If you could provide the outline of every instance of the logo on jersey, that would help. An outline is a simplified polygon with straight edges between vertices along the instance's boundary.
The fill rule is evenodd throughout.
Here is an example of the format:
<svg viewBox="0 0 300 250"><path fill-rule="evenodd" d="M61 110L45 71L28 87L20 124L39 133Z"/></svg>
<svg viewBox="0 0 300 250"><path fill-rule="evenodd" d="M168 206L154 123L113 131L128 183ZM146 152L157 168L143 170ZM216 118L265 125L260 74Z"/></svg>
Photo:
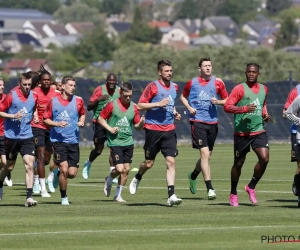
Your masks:
<svg viewBox="0 0 300 250"><path fill-rule="evenodd" d="M165 97L168 99L168 103L166 107L163 107L163 109L169 112L173 113L174 109L174 100L170 94L168 97Z"/></svg>
<svg viewBox="0 0 300 250"><path fill-rule="evenodd" d="M255 115L261 115L262 106L258 98L255 99L255 100L250 103L250 104L254 104L256 107L255 111L248 114Z"/></svg>
<svg viewBox="0 0 300 250"><path fill-rule="evenodd" d="M24 123L29 123L32 119L32 115L28 113L27 109L25 108L27 107L24 107L20 110L18 111L21 112L23 116L22 115L21 121ZM14 121L20 120L18 119L11 119Z"/></svg>
<svg viewBox="0 0 300 250"><path fill-rule="evenodd" d="M119 120L116 124L117 127L118 125L119 131L119 132L128 133L129 133L129 128L128 128L130 125L128 121L127 117L123 117L123 118Z"/></svg>
<svg viewBox="0 0 300 250"><path fill-rule="evenodd" d="M56 118L56 120L63 121L70 121L70 117L67 111L65 110L63 111L59 114L58 115Z"/></svg>
<svg viewBox="0 0 300 250"><path fill-rule="evenodd" d="M206 106L211 105L211 100L210 102L211 97L208 93L203 90L202 89L198 96L197 100L198 104Z"/></svg>

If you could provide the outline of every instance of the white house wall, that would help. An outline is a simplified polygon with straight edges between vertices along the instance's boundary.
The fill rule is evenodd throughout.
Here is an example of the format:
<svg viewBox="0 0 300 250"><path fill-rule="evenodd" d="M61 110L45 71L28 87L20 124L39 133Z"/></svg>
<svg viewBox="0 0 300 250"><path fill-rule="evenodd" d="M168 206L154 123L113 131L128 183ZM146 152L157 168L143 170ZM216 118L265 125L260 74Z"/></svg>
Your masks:
<svg viewBox="0 0 300 250"><path fill-rule="evenodd" d="M190 38L188 34L181 29L177 28L173 28L167 33L163 35L161 42L162 44L166 44L170 41L182 41L187 44L190 44Z"/></svg>

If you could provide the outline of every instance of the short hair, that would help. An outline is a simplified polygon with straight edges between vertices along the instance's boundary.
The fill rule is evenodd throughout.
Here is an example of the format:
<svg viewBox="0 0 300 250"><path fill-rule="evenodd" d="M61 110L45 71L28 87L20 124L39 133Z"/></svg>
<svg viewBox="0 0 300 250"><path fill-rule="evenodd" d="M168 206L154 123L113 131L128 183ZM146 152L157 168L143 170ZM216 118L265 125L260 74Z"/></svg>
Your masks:
<svg viewBox="0 0 300 250"><path fill-rule="evenodd" d="M172 66L172 65L171 61L164 59L162 60L160 60L157 65L158 72L159 71L161 71L164 66Z"/></svg>
<svg viewBox="0 0 300 250"><path fill-rule="evenodd" d="M129 82L123 82L120 87L121 92L128 92L132 90L132 84Z"/></svg>
<svg viewBox="0 0 300 250"><path fill-rule="evenodd" d="M210 61L212 60L208 57L203 57L205 58L201 58L199 62L198 66L201 67L203 62L208 61L212 62Z"/></svg>
<svg viewBox="0 0 300 250"><path fill-rule="evenodd" d="M56 77L54 83L55 81L55 84L62 81L62 77Z"/></svg>
<svg viewBox="0 0 300 250"><path fill-rule="evenodd" d="M23 82L21 81L24 80L28 80L32 78L30 74L27 72L23 73L19 76L19 83Z"/></svg>
<svg viewBox="0 0 300 250"><path fill-rule="evenodd" d="M0 81L4 81L5 80L1 77L0 76Z"/></svg>
<svg viewBox="0 0 300 250"><path fill-rule="evenodd" d="M259 73L260 66L258 64L254 63L248 63L246 66L246 71L249 66L253 66L257 67Z"/></svg>
<svg viewBox="0 0 300 250"><path fill-rule="evenodd" d="M64 76L61 81L63 85L64 84L65 84L69 81L75 81L75 78L71 76Z"/></svg>
<svg viewBox="0 0 300 250"><path fill-rule="evenodd" d="M106 81L107 81L112 77L117 80L117 76L113 73L109 73L107 76Z"/></svg>

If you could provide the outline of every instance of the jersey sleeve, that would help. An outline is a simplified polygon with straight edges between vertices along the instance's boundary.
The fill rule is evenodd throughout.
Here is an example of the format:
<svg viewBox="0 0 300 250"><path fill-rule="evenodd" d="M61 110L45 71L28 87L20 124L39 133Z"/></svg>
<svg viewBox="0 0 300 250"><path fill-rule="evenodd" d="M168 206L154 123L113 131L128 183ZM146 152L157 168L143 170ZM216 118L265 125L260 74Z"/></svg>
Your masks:
<svg viewBox="0 0 300 250"><path fill-rule="evenodd" d="M6 112L9 107L11 106L12 102L12 96L11 91L5 98L3 101L2 103L1 101L0 107L0 111L5 112Z"/></svg>
<svg viewBox="0 0 300 250"><path fill-rule="evenodd" d="M222 100L226 99L228 97L228 93L226 89L226 87L223 81L224 80L222 80L219 78L217 78L215 83L216 87L216 91L218 95L219 95Z"/></svg>
<svg viewBox="0 0 300 250"><path fill-rule="evenodd" d="M102 95L102 86L98 86L94 91L92 95L93 96L91 96L89 101L92 102L93 102Z"/></svg>
<svg viewBox="0 0 300 250"><path fill-rule="evenodd" d="M111 102L108 102L101 112L100 115L103 119L108 120L109 120L112 114L113 110L113 101L109 101Z"/></svg>
<svg viewBox="0 0 300 250"><path fill-rule="evenodd" d="M52 120L52 109L53 101L51 100L48 104L45 111L43 115L43 119L48 119Z"/></svg>
<svg viewBox="0 0 300 250"><path fill-rule="evenodd" d="M244 85L240 84L235 87L234 88L230 94L224 106L224 111L230 113L238 114L247 112L247 106L241 106L239 107L235 105L242 99L244 95L244 91L243 86Z"/></svg>
<svg viewBox="0 0 300 250"><path fill-rule="evenodd" d="M294 114L297 114L299 112L300 108L300 96L297 96L293 101L291 104L287 109L286 113L286 117L290 120L295 124L299 126L300 124L300 118Z"/></svg>
<svg viewBox="0 0 300 250"><path fill-rule="evenodd" d="M85 114L84 103L83 99L80 97L76 97L76 104L79 116L81 116Z"/></svg>
<svg viewBox="0 0 300 250"><path fill-rule="evenodd" d="M189 80L185 85L182 93L183 97L188 98L189 94L190 94L190 90L192 85L192 80Z"/></svg>
<svg viewBox="0 0 300 250"><path fill-rule="evenodd" d="M151 99L157 95L158 91L158 89L155 83L153 82L151 82L146 88L143 92L139 100L139 103L149 103Z"/></svg>
<svg viewBox="0 0 300 250"><path fill-rule="evenodd" d="M136 104L134 104L134 115L133 124L136 124L140 122L140 116L138 108Z"/></svg>
<svg viewBox="0 0 300 250"><path fill-rule="evenodd" d="M262 112L262 116L266 115L268 112L267 113L267 108L266 104L268 93L268 89L264 84L265 98L263 105Z"/></svg>
<svg viewBox="0 0 300 250"><path fill-rule="evenodd" d="M284 109L286 109L290 106L293 101L298 95L298 91L296 87L294 87L290 92L287 98L286 102L284 106Z"/></svg>

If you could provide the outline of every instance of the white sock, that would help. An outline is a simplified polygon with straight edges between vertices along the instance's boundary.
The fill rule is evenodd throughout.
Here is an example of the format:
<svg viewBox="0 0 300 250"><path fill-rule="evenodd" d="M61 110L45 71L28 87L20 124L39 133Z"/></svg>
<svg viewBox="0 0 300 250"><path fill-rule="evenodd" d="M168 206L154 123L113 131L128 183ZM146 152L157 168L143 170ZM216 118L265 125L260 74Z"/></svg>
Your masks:
<svg viewBox="0 0 300 250"><path fill-rule="evenodd" d="M50 181L53 181L54 179L54 175L53 171L50 171L47 178L49 182Z"/></svg>
<svg viewBox="0 0 300 250"><path fill-rule="evenodd" d="M118 185L116 189L114 197L118 197L120 194L120 185Z"/></svg>
<svg viewBox="0 0 300 250"><path fill-rule="evenodd" d="M46 178L39 178L39 182L41 186L41 191L45 191L46 190L45 179Z"/></svg>
<svg viewBox="0 0 300 250"><path fill-rule="evenodd" d="M113 170L116 168L114 166L110 166L110 174L112 171Z"/></svg>
<svg viewBox="0 0 300 250"><path fill-rule="evenodd" d="M39 175L34 175L34 184L37 184L38 186L39 182Z"/></svg>
<svg viewBox="0 0 300 250"><path fill-rule="evenodd" d="M34 168L37 168L38 164L38 162L36 160L33 165Z"/></svg>

